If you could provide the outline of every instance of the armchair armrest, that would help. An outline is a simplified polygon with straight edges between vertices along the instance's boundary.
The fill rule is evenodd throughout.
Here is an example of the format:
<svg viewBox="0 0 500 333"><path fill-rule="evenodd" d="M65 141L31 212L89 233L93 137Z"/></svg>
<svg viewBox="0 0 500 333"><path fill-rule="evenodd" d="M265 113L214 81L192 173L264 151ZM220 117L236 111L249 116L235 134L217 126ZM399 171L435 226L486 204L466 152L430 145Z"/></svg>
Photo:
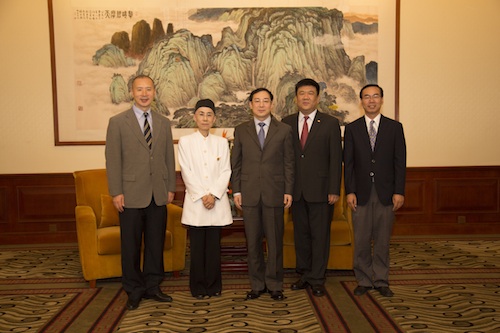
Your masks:
<svg viewBox="0 0 500 333"><path fill-rule="evenodd" d="M76 206L75 210L77 234L79 251L83 274L86 280L93 280L92 273L86 269L93 264L86 260L92 261L92 258L95 258L97 254L97 223L96 216L93 210L90 206Z"/></svg>
<svg viewBox="0 0 500 333"><path fill-rule="evenodd" d="M185 268L185 261L187 241L187 228L181 224L182 208L174 204L167 204L167 230L171 232L173 237L173 245L172 249L168 253L164 253L164 256L168 255L170 256L169 260L165 258L165 271L179 271ZM168 267L169 263L171 263L171 267Z"/></svg>

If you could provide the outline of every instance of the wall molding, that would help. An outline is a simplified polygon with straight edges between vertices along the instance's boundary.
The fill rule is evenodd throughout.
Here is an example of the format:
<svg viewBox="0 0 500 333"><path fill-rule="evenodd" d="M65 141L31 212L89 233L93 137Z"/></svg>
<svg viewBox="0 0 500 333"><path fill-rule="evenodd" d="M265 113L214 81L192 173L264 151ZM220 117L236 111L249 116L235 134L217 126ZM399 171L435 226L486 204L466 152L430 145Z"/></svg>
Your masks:
<svg viewBox="0 0 500 333"><path fill-rule="evenodd" d="M500 234L500 166L473 166L471 167L411 167L407 169L407 175L405 205L397 212L394 235L457 235L480 234ZM49 174L8 174L0 175L0 244L60 243L77 241L74 214L76 202L73 174L69 173ZM177 177L177 189L174 203L181 204L184 192L184 186L179 171Z"/></svg>

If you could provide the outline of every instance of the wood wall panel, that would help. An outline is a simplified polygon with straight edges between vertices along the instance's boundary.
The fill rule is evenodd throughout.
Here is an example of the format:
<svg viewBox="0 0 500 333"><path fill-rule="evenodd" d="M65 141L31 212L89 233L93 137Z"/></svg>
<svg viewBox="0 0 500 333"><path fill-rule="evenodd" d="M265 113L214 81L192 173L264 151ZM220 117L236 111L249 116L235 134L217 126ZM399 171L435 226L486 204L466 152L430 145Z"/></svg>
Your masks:
<svg viewBox="0 0 500 333"><path fill-rule="evenodd" d="M73 185L59 186L50 186L23 186L17 187L19 210L19 223L35 222L74 221L75 199L75 188Z"/></svg>
<svg viewBox="0 0 500 333"><path fill-rule="evenodd" d="M7 201L8 196L7 194L8 188L5 186L1 186L0 189L0 224L7 223L8 223L8 199Z"/></svg>
<svg viewBox="0 0 500 333"><path fill-rule="evenodd" d="M6 197L0 196L0 207L5 206L7 219L5 223L0 224L0 244L50 243L76 242L76 230L74 212L76 201L73 174L40 174L18 175L0 175L0 188L5 188Z"/></svg>
<svg viewBox="0 0 500 333"><path fill-rule="evenodd" d="M479 234L500 234L500 165L490 167L448 167L408 168L405 201L405 205L396 214L396 222L394 228L394 235L429 235L452 234L456 235ZM0 175L0 244L54 243L61 242L76 242L76 232L74 210L76 203L73 174ZM174 203L182 204L185 188L180 173L177 173L177 188Z"/></svg>
<svg viewBox="0 0 500 333"><path fill-rule="evenodd" d="M423 214L425 211L425 204L424 200L425 194L425 179L415 179L413 180L408 180L406 184L406 188L404 210L404 214L415 213L419 213Z"/></svg>
<svg viewBox="0 0 500 333"><path fill-rule="evenodd" d="M498 179L457 179L437 179L434 181L436 194L435 199L436 213L463 212L468 212L472 213L477 212L499 212L499 183Z"/></svg>
<svg viewBox="0 0 500 333"><path fill-rule="evenodd" d="M397 235L418 235L451 234L457 235L476 234L500 234L500 166L482 166L480 167L435 167L407 168L407 179L405 205L396 214L396 221L393 233Z"/></svg>

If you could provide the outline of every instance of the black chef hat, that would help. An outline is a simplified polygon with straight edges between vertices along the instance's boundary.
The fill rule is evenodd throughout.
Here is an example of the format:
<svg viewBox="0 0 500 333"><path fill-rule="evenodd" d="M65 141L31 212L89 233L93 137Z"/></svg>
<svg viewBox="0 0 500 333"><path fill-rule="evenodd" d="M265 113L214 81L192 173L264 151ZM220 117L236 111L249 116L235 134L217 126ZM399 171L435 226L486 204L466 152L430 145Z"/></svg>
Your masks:
<svg viewBox="0 0 500 333"><path fill-rule="evenodd" d="M197 102L195 108L195 112L201 107L207 107L213 110L214 114L215 112L215 106L213 101L209 99L202 99Z"/></svg>

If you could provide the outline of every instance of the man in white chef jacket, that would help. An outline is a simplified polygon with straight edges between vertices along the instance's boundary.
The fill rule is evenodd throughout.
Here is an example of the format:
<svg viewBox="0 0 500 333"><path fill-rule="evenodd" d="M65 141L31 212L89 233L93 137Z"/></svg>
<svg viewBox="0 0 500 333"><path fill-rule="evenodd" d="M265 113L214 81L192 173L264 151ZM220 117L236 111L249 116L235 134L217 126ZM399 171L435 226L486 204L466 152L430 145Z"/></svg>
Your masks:
<svg viewBox="0 0 500 333"><path fill-rule="evenodd" d="M220 136L211 134L210 130L215 122L215 104L209 99L202 99L196 103L194 117L197 127L197 132L179 138L178 146L178 155L181 172L186 189L183 207L182 223L189 227L189 233L191 260L190 265L190 289L193 297L200 299L221 295L222 289L220 242L222 227L233 222L231 210L227 192L231 174L230 159L230 153L227 139Z"/></svg>

